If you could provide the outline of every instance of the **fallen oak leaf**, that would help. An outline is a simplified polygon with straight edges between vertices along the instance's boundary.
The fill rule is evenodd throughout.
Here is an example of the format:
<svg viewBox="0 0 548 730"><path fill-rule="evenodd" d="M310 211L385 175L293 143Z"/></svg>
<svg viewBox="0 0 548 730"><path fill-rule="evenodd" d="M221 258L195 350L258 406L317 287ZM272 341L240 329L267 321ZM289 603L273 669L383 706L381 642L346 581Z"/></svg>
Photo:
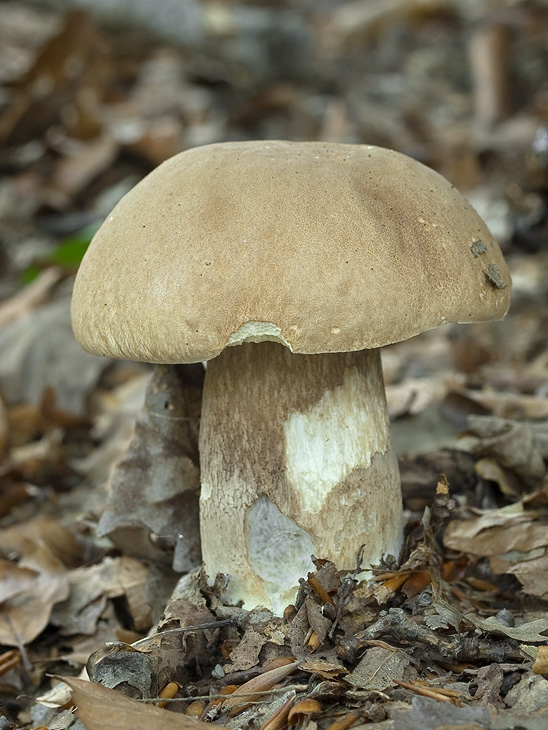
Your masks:
<svg viewBox="0 0 548 730"><path fill-rule="evenodd" d="M140 703L125 696L115 690L108 689L102 685L72 677L58 677L71 688L73 701L77 706L77 715L87 730L132 730L137 727L145 727L150 730L211 730L211 725L185 715L172 713L164 709Z"/></svg>

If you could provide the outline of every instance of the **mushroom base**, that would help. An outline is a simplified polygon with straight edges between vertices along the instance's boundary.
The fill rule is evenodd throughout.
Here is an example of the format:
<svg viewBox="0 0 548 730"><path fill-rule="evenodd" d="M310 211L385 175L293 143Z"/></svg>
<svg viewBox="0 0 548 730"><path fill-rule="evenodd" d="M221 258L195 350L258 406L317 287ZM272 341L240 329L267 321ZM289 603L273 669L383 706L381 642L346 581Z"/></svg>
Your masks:
<svg viewBox="0 0 548 730"><path fill-rule="evenodd" d="M333 561L340 569L355 569L361 546L364 569L385 554L398 554L402 537L402 510L399 472L391 443L379 350L317 355L297 355L275 342L232 346L208 363L203 396L200 435L202 552L207 575L212 582L218 572L231 575L226 598L231 602L242 601L247 609L261 604L280 614L295 598L300 578L313 568L311 555Z"/></svg>

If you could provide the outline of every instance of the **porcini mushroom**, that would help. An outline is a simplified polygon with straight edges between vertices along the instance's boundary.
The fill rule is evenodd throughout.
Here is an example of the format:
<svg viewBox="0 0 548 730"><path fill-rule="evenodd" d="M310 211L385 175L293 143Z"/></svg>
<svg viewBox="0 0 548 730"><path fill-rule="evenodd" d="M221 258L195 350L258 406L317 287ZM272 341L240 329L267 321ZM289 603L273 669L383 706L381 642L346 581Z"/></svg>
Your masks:
<svg viewBox="0 0 548 730"><path fill-rule="evenodd" d="M169 159L136 186L116 207L94 238L77 275L72 304L73 331L85 349L100 355L159 363L207 362L200 435L202 553L210 581L219 572L230 574L227 598L250 607L261 604L279 612L294 597L299 578L311 567L310 555L330 559L340 568L354 568L362 544L364 566L399 550L402 538L402 510L398 469L390 438L379 348L449 322L470 322L501 318L509 307L510 276L497 243L465 198L440 175L405 155L373 146L262 141L217 144L191 149Z"/></svg>

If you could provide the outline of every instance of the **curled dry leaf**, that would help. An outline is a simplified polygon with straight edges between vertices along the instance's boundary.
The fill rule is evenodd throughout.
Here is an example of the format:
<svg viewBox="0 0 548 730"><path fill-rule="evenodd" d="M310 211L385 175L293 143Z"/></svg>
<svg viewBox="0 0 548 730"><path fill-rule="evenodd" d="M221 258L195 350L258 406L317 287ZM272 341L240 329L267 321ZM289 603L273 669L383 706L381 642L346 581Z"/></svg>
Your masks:
<svg viewBox="0 0 548 730"><path fill-rule="evenodd" d="M159 686L164 686L170 681L185 683L188 679L186 667L196 664L202 667L215 658L214 648L218 641L218 632L216 628L216 617L209 609L201 590L202 580L198 571L192 571L181 578L174 590L154 633L134 645L142 648L153 657L157 666Z"/></svg>
<svg viewBox="0 0 548 730"><path fill-rule="evenodd" d="M545 525L534 520L534 516L524 513L513 505L513 509L508 510L504 508L490 511L480 516L462 520L454 520L449 523L445 531L443 539L446 547L484 557L496 556L501 557L513 550L526 553L537 548L548 546L548 531Z"/></svg>
<svg viewBox="0 0 548 730"><path fill-rule="evenodd" d="M545 633L548 632L548 618L538 619L524 623L517 627L509 627L498 620L495 616L491 616L486 619L481 619L471 614L465 614L464 619L476 627L485 632L503 635L521 642L528 643L540 643L548 641L548 637Z"/></svg>
<svg viewBox="0 0 548 730"><path fill-rule="evenodd" d="M523 591L529 595L536 596L544 600L548 600L548 554L546 548L542 548L542 553L537 557L524 555L522 560L518 560L512 567L507 567L506 572L511 575L515 575L520 582L522 586Z"/></svg>
<svg viewBox="0 0 548 730"><path fill-rule="evenodd" d="M333 622L323 614L322 607L310 598L307 598L304 604L306 607L308 622L316 637L314 643L308 645L309 651L313 651L321 646L325 640Z"/></svg>
<svg viewBox="0 0 548 730"><path fill-rule="evenodd" d="M30 589L33 585L38 574L33 570L29 569L8 561L0 560L0 604Z"/></svg>
<svg viewBox="0 0 548 730"><path fill-rule="evenodd" d="M104 610L107 598L116 598L124 596L135 628L140 631L147 630L151 625L151 612L146 600L146 581L148 568L133 558L122 556L117 558L107 557L99 564L77 568L69 572L70 596L64 601L56 605L52 613L52 623L60 627L62 635L84 634L93 635Z"/></svg>
<svg viewBox="0 0 548 730"><path fill-rule="evenodd" d="M146 584L148 569L144 564L131 557L122 556L116 559L105 560L103 564L102 578L104 594L108 597L126 596L129 611L136 629L142 631L149 629L151 625L151 611L146 598Z"/></svg>
<svg viewBox="0 0 548 730"><path fill-rule="evenodd" d="M473 454L484 457L491 456L502 466L518 476L530 487L537 487L547 475L547 467L545 461L548 457L548 423L531 423L519 422L501 418L485 416L468 416L468 433L474 440L468 440L467 447Z"/></svg>
<svg viewBox="0 0 548 730"><path fill-rule="evenodd" d="M82 548L70 530L63 526L56 518L41 516L28 521L20 523L0 531L0 550L6 554L14 553L23 558L34 544L44 544L66 568L73 568L80 564L82 557Z"/></svg>
<svg viewBox="0 0 548 730"><path fill-rule="evenodd" d="M69 596L69 569L78 564L82 556L82 549L71 532L53 518L40 517L0 531L0 550L6 555L19 557L19 561L5 575L6 579L4 600L0 614L0 642L10 646L16 646L28 643L38 636L49 623L54 606ZM17 573L20 590L16 589L12 580L15 576L14 569Z"/></svg>
<svg viewBox="0 0 548 730"><path fill-rule="evenodd" d="M143 557L157 557L158 550L151 547L150 532L162 538L174 552L175 568L182 573L198 565L200 557L198 506L199 490L198 437L203 367L198 365L160 365L156 367L146 392L145 402L136 423L133 437L126 453L117 465L111 479L109 500L99 524L99 534L106 535L129 553Z"/></svg>
<svg viewBox="0 0 548 730"><path fill-rule="evenodd" d="M87 730L134 730L145 726L149 730L211 730L211 725L185 715L172 713L167 710L141 703L126 697L120 693L97 684L75 678L62 678L72 690L73 700L77 706L77 715Z"/></svg>
<svg viewBox="0 0 548 730"><path fill-rule="evenodd" d="M48 624L53 605L67 598L69 591L67 572L63 564L45 544L40 544L29 542L24 547L24 557L18 565L28 571L27 576L34 572L35 577L25 590L4 602L0 616L0 643L10 646L19 646L29 643L39 635Z"/></svg>
<svg viewBox="0 0 548 730"><path fill-rule="evenodd" d="M295 698L295 693L293 692L288 693L287 699L284 698L280 706L277 707L272 715L261 726L258 730L282 730L286 724L288 716Z"/></svg>
<svg viewBox="0 0 548 730"><path fill-rule="evenodd" d="M346 730L351 727L357 722L361 715L354 713L349 713L344 717L339 720L337 720L328 726L325 730Z"/></svg>

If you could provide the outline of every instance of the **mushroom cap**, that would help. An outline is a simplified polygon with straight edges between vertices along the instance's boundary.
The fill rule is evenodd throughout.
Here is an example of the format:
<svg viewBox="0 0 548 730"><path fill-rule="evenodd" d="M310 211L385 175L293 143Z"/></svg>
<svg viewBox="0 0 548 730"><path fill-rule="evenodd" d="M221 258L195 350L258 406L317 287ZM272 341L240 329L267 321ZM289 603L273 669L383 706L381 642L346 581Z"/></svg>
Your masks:
<svg viewBox="0 0 548 730"><path fill-rule="evenodd" d="M447 322L471 322L502 318L510 303L510 275L496 240L465 198L438 173L401 153L373 146L309 142L257 141L213 144L184 151L160 165L121 200L94 237L77 274L72 303L72 319L75 336L85 349L99 355L160 363L188 363L213 359L228 345L244 341L278 340L297 353L328 353L374 348L411 337Z"/></svg>

